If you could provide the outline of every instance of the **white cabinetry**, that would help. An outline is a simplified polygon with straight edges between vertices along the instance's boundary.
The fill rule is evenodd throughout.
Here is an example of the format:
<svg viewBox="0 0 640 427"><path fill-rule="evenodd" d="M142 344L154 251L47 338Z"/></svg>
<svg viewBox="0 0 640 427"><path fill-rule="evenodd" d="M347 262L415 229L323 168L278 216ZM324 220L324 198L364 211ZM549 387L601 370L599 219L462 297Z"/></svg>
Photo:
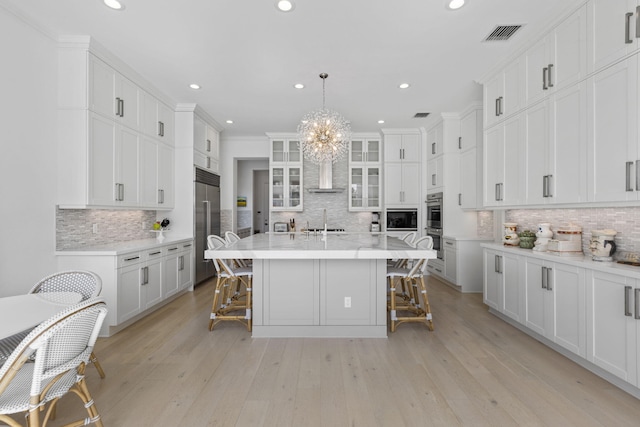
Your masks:
<svg viewBox="0 0 640 427"><path fill-rule="evenodd" d="M173 164L169 169L166 163L160 165L156 162L161 158L151 146L155 143L168 143L167 148L173 151L173 111L163 103L161 109L157 100L88 50L90 46L74 42L62 43L59 55L59 102L58 193L58 204L63 208L109 207L147 209L171 208L173 204ZM159 107L170 128L171 140L147 131L147 109L152 103L156 119ZM165 150L161 159L174 156Z"/></svg>
<svg viewBox="0 0 640 427"><path fill-rule="evenodd" d="M587 69L586 20L586 7L582 7L571 15L553 29L549 33L526 51L526 103L530 105L542 99L551 93L575 83L585 78Z"/></svg>
<svg viewBox="0 0 640 427"><path fill-rule="evenodd" d="M141 107L141 129L144 134L156 138L169 145L173 145L175 136L175 125L174 112L167 106L152 95L146 92L140 91Z"/></svg>
<svg viewBox="0 0 640 427"><path fill-rule="evenodd" d="M524 118L521 113L485 131L483 156L484 172L484 189L483 194L485 207L495 207L505 205L516 205L521 204L523 200L525 179L524 173L526 169L524 156L525 148L524 144L525 132Z"/></svg>
<svg viewBox="0 0 640 427"><path fill-rule="evenodd" d="M640 98L638 79L638 55L636 54L600 72L588 79L589 118L588 143L588 192L590 201L601 202L636 200L640 197L640 145L638 138L639 119L638 114L638 102Z"/></svg>
<svg viewBox="0 0 640 427"><path fill-rule="evenodd" d="M166 244L158 244L155 240L143 241L144 249L136 250L127 249L121 253L110 248L102 252L94 250L90 251L58 251L58 268L62 270L73 269L86 269L94 272L101 277L103 285L101 296L104 297L109 307L109 312L101 330L101 336L107 336L116 332L163 303L181 291L193 285L193 241L189 238Z"/></svg>
<svg viewBox="0 0 640 427"><path fill-rule="evenodd" d="M384 130L384 181L385 207L419 207L421 200L420 185L416 184L420 182L421 155L420 144L420 135L417 131L413 133L406 132L402 133L396 133L392 130Z"/></svg>
<svg viewBox="0 0 640 427"><path fill-rule="evenodd" d="M484 85L484 107L485 127L488 127L508 117L521 109L524 102L524 58L519 58L512 62L499 72Z"/></svg>
<svg viewBox="0 0 640 427"><path fill-rule="evenodd" d="M591 362L610 373L637 387L640 385L640 306L640 285L639 280L614 274L593 271L589 274L587 303L588 323L588 352L587 359Z"/></svg>
<svg viewBox="0 0 640 427"><path fill-rule="evenodd" d="M586 356L585 282L585 270L581 268L525 257L525 314L524 325L530 329L582 357Z"/></svg>
<svg viewBox="0 0 640 427"><path fill-rule="evenodd" d="M464 293L479 293L483 292L483 286L482 277L477 274L483 267L482 252L481 243L491 241L488 239L483 240L475 238L456 238L444 236L442 241L444 264L443 275L445 280L455 287L458 290Z"/></svg>
<svg viewBox="0 0 640 427"><path fill-rule="evenodd" d="M625 56L636 51L640 48L640 35L637 30L640 17L637 8L640 4L639 0L621 0L617 1L605 0L591 0L587 3L588 23L588 66L590 72L597 71L621 59Z"/></svg>
<svg viewBox="0 0 640 427"><path fill-rule="evenodd" d="M198 116L194 116L194 164L199 167L213 173L219 174L219 133L214 127Z"/></svg>
<svg viewBox="0 0 640 427"><path fill-rule="evenodd" d="M522 304L523 286L519 278L520 260L518 256L510 253L495 250L485 249L483 252L484 268L483 293L484 303L495 310L512 318L517 321L520 321L523 311Z"/></svg>
<svg viewBox="0 0 640 427"><path fill-rule="evenodd" d="M350 147L349 158L349 211L380 211L381 207L381 141L379 137L370 139L352 139Z"/></svg>
<svg viewBox="0 0 640 427"><path fill-rule="evenodd" d="M303 211L303 164L299 141L296 136L292 135L285 136L272 134L270 137L271 148L270 153L270 190L271 210L276 211Z"/></svg>
<svg viewBox="0 0 640 427"><path fill-rule="evenodd" d="M463 209L476 209L482 206L482 198L481 200L483 178L482 169L482 110L479 108L475 108L470 111L461 117L460 124L460 136L458 148L460 151L460 190L458 204Z"/></svg>

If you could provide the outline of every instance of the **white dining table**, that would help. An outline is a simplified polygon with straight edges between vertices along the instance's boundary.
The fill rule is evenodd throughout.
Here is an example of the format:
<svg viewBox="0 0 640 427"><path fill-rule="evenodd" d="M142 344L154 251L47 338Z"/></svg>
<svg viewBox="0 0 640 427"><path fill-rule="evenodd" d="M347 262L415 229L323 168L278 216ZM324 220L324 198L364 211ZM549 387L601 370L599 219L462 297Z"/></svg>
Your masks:
<svg viewBox="0 0 640 427"><path fill-rule="evenodd" d="M68 307L81 301L83 296L79 293L73 292L47 292L4 297L0 298L0 340L26 330L34 327Z"/></svg>

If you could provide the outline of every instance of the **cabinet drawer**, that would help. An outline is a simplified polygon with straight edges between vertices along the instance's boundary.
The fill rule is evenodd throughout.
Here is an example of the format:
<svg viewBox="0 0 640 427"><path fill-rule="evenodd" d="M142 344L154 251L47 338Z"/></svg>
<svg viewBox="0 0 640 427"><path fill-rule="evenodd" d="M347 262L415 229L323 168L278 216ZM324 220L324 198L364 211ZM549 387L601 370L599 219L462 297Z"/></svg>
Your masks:
<svg viewBox="0 0 640 427"><path fill-rule="evenodd" d="M159 247L151 250L145 251L144 255L145 259L145 261L148 260L156 259L157 258L161 258L163 255L163 248Z"/></svg>
<svg viewBox="0 0 640 427"><path fill-rule="evenodd" d="M117 268L120 268L136 264L142 262L145 255L145 253L136 252L132 253L124 254L118 256L117 263Z"/></svg>
<svg viewBox="0 0 640 427"><path fill-rule="evenodd" d="M443 241L444 248L450 248L455 249L456 247L456 241L452 239L448 239L444 238Z"/></svg>

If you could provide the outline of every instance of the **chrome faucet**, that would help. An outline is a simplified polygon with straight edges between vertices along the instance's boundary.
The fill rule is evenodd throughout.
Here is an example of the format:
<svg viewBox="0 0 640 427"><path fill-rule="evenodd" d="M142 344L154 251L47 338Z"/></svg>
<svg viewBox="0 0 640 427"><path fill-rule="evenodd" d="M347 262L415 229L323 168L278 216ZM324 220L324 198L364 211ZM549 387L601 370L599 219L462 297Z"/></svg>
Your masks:
<svg viewBox="0 0 640 427"><path fill-rule="evenodd" d="M325 230L326 230L327 226L327 214L326 209L327 208L323 209L323 222Z"/></svg>

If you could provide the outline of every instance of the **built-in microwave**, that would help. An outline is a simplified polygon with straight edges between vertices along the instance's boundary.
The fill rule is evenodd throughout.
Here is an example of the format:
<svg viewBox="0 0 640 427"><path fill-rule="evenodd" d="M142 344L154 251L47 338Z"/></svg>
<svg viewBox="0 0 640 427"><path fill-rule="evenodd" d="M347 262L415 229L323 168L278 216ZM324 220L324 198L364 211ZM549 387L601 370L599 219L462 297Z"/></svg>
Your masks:
<svg viewBox="0 0 640 427"><path fill-rule="evenodd" d="M386 231L417 231L418 224L417 217L417 209L395 209L386 211Z"/></svg>

